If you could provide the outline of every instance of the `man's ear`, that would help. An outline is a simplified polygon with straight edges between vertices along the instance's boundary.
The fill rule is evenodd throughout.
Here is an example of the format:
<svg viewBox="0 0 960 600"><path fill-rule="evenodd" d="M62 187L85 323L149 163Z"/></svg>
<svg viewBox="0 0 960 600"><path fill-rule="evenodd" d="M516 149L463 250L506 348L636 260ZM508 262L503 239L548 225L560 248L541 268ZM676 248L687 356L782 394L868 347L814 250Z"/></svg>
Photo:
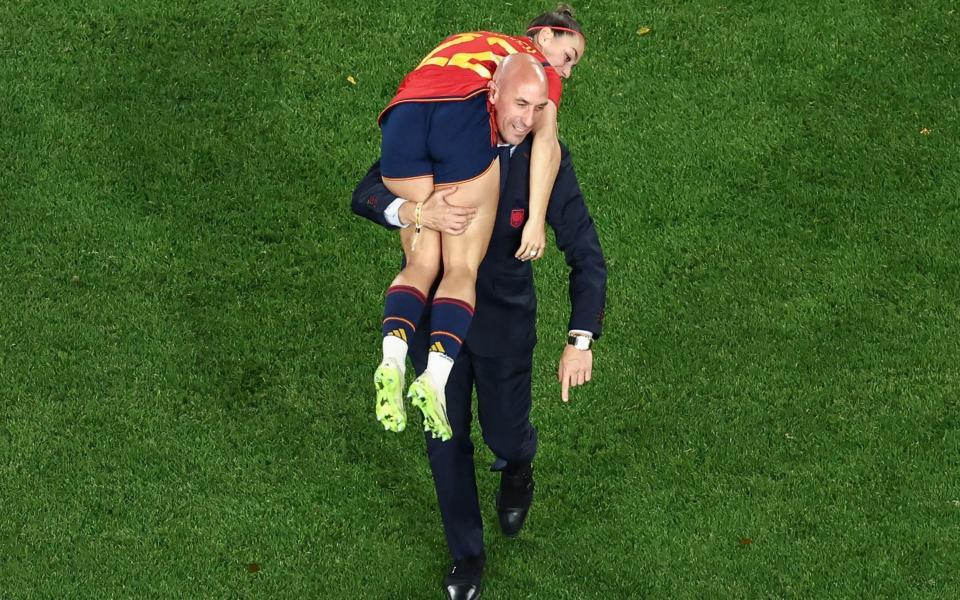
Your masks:
<svg viewBox="0 0 960 600"><path fill-rule="evenodd" d="M489 101L494 104L496 103L498 97L499 89L495 81L491 79L487 84Z"/></svg>

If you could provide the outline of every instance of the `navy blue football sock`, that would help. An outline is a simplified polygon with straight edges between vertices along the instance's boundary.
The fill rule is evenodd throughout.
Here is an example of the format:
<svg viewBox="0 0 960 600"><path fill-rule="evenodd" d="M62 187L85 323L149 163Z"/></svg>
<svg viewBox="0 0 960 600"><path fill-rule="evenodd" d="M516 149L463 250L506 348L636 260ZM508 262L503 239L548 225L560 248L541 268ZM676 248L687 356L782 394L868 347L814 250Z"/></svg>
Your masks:
<svg viewBox="0 0 960 600"><path fill-rule="evenodd" d="M410 286L394 285L387 290L384 308L384 315L382 329L383 337L393 336L407 343L412 339L417 324L421 318L426 304L426 296L416 288Z"/></svg>
<svg viewBox="0 0 960 600"><path fill-rule="evenodd" d="M442 353L452 360L456 358L459 353L473 317L474 310L471 305L461 300L453 298L435 298L432 305L431 322L430 351Z"/></svg>

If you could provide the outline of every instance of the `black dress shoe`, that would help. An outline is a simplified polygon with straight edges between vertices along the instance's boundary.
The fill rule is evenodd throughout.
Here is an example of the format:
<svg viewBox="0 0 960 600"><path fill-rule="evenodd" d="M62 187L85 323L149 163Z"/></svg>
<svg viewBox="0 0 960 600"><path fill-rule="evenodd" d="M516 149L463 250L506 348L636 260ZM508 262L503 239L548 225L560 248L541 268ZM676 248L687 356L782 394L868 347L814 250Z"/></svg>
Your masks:
<svg viewBox="0 0 960 600"><path fill-rule="evenodd" d="M532 464L512 473L506 470L501 472L501 479L500 488L496 496L496 507L500 526L503 533L508 537L515 537L520 533L528 514L533 498L534 482Z"/></svg>
<svg viewBox="0 0 960 600"><path fill-rule="evenodd" d="M475 600L479 598L482 588L482 580L485 561L485 555L472 558L454 561L450 571L445 577L443 583L444 592L449 600Z"/></svg>

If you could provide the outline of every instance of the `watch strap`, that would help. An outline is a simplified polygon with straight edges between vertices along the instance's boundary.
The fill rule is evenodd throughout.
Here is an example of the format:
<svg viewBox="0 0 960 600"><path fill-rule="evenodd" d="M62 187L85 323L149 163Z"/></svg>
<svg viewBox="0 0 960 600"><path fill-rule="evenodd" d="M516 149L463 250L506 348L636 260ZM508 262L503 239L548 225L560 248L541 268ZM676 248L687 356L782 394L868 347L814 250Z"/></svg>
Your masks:
<svg viewBox="0 0 960 600"><path fill-rule="evenodd" d="M593 340L592 338L584 335L569 334L567 341L568 345L574 346L576 349L585 351L592 349Z"/></svg>

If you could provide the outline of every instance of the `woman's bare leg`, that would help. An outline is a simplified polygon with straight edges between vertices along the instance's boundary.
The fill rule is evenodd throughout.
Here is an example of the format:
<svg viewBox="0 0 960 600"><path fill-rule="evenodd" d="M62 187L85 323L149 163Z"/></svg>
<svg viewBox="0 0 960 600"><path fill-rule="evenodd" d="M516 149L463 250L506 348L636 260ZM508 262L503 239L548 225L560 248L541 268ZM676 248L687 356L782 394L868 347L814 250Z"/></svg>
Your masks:
<svg viewBox="0 0 960 600"><path fill-rule="evenodd" d="M430 348L427 371L411 385L409 393L414 404L424 412L425 428L436 437L446 440L453 436L446 416L444 390L451 369L471 322L476 298L476 279L479 266L486 252L496 216L500 183L499 164L496 158L485 173L472 181L457 184L458 191L448 197L446 201L456 205L477 208L477 213L467 230L459 236L441 234L444 273L432 304Z"/></svg>
<svg viewBox="0 0 960 600"><path fill-rule="evenodd" d="M407 264L394 279L386 293L382 331L383 360L375 373L375 384L377 391L376 412L377 418L386 429L397 432L405 429L406 417L403 402L403 385L408 342L412 337L424 311L427 293L438 275L441 262L441 238L438 232L423 228L418 236L414 226L400 229L400 236ZM389 190L399 197L416 202L425 200L433 191L433 176L407 180L384 180Z"/></svg>

